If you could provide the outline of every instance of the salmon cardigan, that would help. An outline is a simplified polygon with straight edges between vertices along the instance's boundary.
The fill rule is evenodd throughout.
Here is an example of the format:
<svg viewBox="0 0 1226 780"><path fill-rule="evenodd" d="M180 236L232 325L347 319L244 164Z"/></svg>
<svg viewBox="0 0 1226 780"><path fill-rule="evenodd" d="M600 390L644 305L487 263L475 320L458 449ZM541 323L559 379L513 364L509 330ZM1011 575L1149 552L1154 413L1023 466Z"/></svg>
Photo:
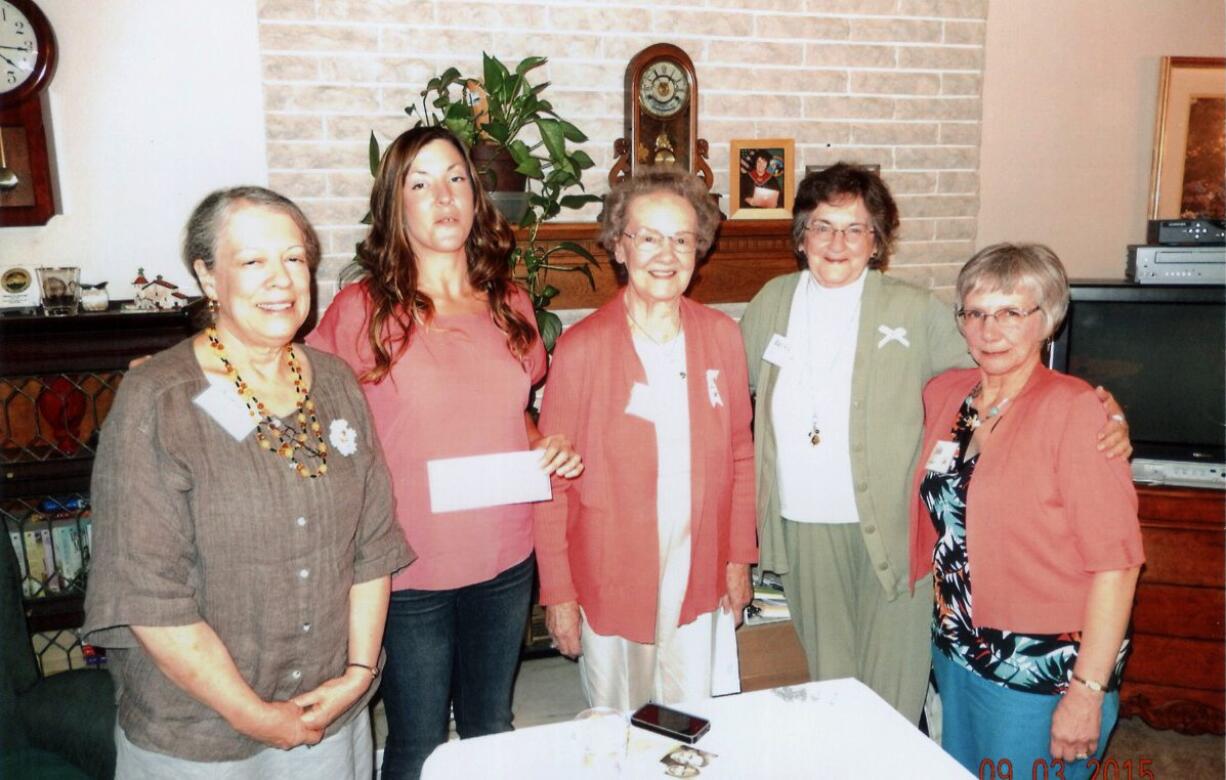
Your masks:
<svg viewBox="0 0 1226 780"><path fill-rule="evenodd" d="M966 512L966 539L972 583L974 619L978 626L1031 634L1049 634L1082 630L1091 580L1096 572L1132 568L1144 562L1135 491L1128 463L1123 458L1108 459L1096 449L1097 435L1107 416L1093 389L1083 381L1039 366L1003 414L987 448L981 452L968 490ZM954 369L931 379L924 391L925 429L920 463L913 480L911 500L911 585L932 571L932 557L937 535L929 514L918 494L925 463L938 440L947 439L959 408L980 377L979 369Z"/></svg>
<svg viewBox="0 0 1226 780"><path fill-rule="evenodd" d="M553 605L578 600L592 629L601 635L622 637L641 643L654 643L660 569L657 528L657 450L654 424L626 412L634 383L646 383L646 374L635 350L621 294L570 329L559 339L544 394L539 425L542 434L564 433L584 459L585 471L575 480L554 480L554 499L535 506L534 531L542 604ZM681 626L716 608L726 589L726 565L731 562L749 564L757 561L751 412L744 350L737 325L722 313L682 297L681 316L685 337L691 448L691 484L675 487L691 491L691 566L680 618Z"/></svg>

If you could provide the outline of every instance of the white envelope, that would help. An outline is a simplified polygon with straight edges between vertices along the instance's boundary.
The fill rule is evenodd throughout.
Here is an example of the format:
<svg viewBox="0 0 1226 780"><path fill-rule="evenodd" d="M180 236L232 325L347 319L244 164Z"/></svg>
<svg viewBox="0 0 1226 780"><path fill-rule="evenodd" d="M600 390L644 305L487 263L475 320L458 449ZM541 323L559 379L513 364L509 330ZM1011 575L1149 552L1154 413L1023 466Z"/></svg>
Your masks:
<svg viewBox="0 0 1226 780"><path fill-rule="evenodd" d="M543 452L539 450L532 450L433 460L426 463L432 512L439 513L511 504L549 500L552 496L549 477L541 468L540 462Z"/></svg>

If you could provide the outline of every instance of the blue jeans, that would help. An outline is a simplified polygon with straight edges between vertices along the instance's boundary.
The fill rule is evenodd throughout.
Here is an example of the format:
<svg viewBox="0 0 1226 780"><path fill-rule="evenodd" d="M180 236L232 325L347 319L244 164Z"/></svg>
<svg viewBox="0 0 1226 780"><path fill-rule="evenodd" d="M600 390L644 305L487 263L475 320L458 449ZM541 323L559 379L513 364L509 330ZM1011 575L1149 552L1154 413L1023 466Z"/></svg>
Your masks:
<svg viewBox="0 0 1226 780"><path fill-rule="evenodd" d="M1082 780L1089 778L1105 752L1108 739L1118 719L1119 692L1105 694L1101 712L1100 736L1093 762L1087 760L1071 762L1058 771L1050 751L1050 736L1052 715L1062 696L1022 692L996 684L957 664L933 646L933 668L940 694L942 711L942 748L978 778L999 778L1011 775L1015 778L1063 778L1067 780Z"/></svg>
<svg viewBox="0 0 1226 780"><path fill-rule="evenodd" d="M512 730L512 690L530 604L535 559L531 556L488 581L449 590L397 590L391 594L384 644L388 656L381 686L389 730L382 767L383 780L418 779L422 766L434 748L447 741L449 716L452 705L460 738L470 738Z"/></svg>

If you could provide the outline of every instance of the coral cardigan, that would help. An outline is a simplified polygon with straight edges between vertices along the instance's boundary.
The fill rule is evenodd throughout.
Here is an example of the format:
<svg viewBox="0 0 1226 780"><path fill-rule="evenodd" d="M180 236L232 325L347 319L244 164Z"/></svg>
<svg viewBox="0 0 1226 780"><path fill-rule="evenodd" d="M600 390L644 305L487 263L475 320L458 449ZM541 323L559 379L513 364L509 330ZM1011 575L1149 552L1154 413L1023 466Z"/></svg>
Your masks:
<svg viewBox="0 0 1226 780"><path fill-rule="evenodd" d="M544 434L565 433L584 458L585 472L574 481L554 480L554 499L536 506L534 530L542 605L579 601L593 630L643 643L654 643L660 569L657 536L657 451L654 424L626 413L633 385L647 380L634 348L621 294L564 334L558 342L542 402L540 429ZM691 490L691 567L679 622L683 625L716 608L726 589L726 564L756 562L751 414L745 358L738 327L727 315L683 298L680 312L686 339L687 382L691 430L691 484L676 487Z"/></svg>
<svg viewBox="0 0 1226 780"><path fill-rule="evenodd" d="M1058 633L1083 629L1090 583L1096 572L1138 567L1144 560L1135 492L1128 463L1122 458L1108 459L1096 450L1097 434L1107 417L1093 389L1083 381L1039 366L1002 416L988 446L981 453L967 494L966 531L976 625L1031 634ZM955 369L935 377L924 390L925 422L922 457L913 481L911 512L911 575L913 584L931 571L936 532L918 491L925 464L937 440L948 439L958 409L980 376L978 369Z"/></svg>

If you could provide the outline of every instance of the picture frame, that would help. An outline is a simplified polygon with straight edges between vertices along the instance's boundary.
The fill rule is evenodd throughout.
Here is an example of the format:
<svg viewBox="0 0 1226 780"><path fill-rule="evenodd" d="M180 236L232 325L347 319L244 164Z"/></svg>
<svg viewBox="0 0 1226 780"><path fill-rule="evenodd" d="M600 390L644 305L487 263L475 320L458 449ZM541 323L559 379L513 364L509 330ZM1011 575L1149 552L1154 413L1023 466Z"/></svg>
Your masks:
<svg viewBox="0 0 1226 780"><path fill-rule="evenodd" d="M795 191L795 147L793 139L773 138L769 139L735 139L730 141L729 166L729 218L762 220L775 219L790 219Z"/></svg>
<svg viewBox="0 0 1226 780"><path fill-rule="evenodd" d="M1150 219L1226 218L1226 187L1222 176L1226 138L1226 58L1214 57L1163 57L1161 64L1148 213Z"/></svg>

